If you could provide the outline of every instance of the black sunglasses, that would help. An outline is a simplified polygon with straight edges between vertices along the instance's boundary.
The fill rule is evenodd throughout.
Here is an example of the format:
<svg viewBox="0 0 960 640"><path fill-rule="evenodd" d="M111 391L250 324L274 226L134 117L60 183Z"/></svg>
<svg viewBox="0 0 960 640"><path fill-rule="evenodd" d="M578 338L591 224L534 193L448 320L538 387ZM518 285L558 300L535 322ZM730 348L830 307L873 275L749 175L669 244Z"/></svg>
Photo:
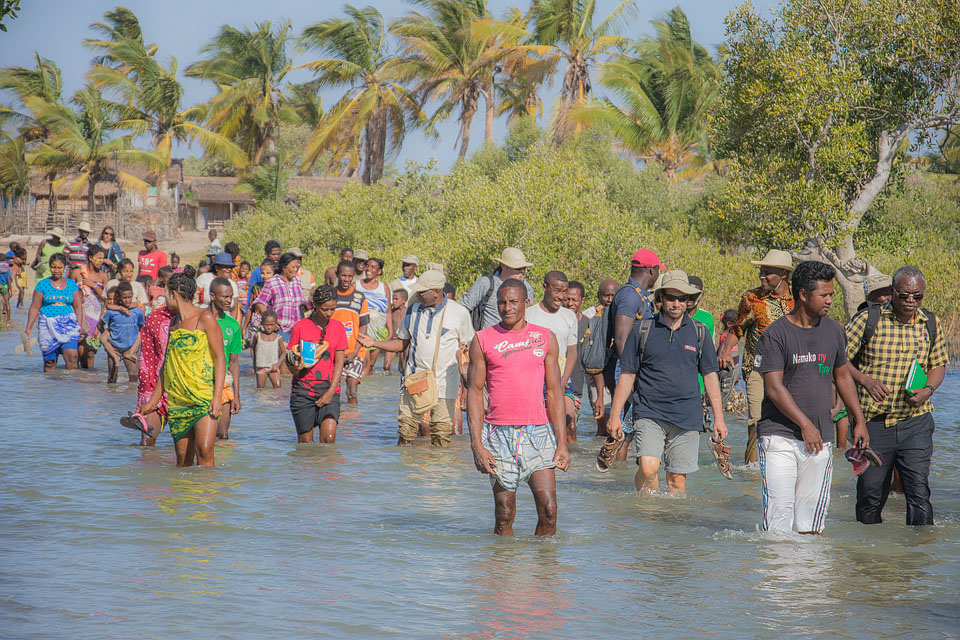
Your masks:
<svg viewBox="0 0 960 640"><path fill-rule="evenodd" d="M918 302L922 301L924 297L924 293L922 292L917 293L907 292L903 292L893 289L899 299L904 300L911 298Z"/></svg>
<svg viewBox="0 0 960 640"><path fill-rule="evenodd" d="M675 295L666 293L662 293L662 298L666 301L674 302L675 301L686 302L692 299L692 296L687 294Z"/></svg>

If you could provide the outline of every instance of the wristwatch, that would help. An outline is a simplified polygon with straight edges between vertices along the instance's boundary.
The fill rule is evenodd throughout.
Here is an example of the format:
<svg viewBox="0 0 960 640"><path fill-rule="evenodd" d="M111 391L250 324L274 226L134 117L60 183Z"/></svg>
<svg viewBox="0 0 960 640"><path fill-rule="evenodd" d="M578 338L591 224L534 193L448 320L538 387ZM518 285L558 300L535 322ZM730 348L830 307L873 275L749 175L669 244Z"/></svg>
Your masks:
<svg viewBox="0 0 960 640"><path fill-rule="evenodd" d="M932 385L928 384L929 385L925 385L925 388L929 388L931 391L931 393L935 392L936 390Z"/></svg>

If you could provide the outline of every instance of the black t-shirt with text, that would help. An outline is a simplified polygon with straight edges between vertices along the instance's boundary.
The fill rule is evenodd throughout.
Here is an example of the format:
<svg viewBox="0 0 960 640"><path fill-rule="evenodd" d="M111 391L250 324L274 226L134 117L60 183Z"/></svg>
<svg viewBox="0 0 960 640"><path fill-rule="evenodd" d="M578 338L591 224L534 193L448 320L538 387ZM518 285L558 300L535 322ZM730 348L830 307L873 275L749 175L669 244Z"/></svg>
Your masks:
<svg viewBox="0 0 960 640"><path fill-rule="evenodd" d="M783 371L783 386L789 391L800 409L820 431L823 442L832 442L835 438L831 413L833 394L832 381L835 368L847 364L845 331L840 324L829 318L821 318L816 326L802 329L784 316L769 325L759 340L753 368L760 373ZM802 440L801 428L782 413L766 395L763 400L758 428L758 436L778 435Z"/></svg>

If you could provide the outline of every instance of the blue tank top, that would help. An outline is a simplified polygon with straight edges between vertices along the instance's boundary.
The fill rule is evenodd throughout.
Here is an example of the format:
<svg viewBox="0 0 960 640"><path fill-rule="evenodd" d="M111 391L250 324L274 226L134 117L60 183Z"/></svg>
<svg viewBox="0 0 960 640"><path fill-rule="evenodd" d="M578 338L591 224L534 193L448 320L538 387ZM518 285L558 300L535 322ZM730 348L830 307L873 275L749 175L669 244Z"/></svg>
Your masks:
<svg viewBox="0 0 960 640"><path fill-rule="evenodd" d="M36 285L35 290L41 293L43 297L43 302L40 312L47 317L54 317L63 315L67 315L73 312L72 304L74 293L78 291L79 287L73 280L65 279L66 285L62 290L54 287L49 278L45 278Z"/></svg>

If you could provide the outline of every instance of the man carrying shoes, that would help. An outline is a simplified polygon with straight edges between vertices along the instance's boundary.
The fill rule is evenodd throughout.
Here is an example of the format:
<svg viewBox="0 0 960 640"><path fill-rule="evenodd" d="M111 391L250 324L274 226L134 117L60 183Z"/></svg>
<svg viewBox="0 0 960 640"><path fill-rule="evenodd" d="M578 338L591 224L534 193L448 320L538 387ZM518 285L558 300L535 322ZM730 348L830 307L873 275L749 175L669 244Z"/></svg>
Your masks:
<svg viewBox="0 0 960 640"><path fill-rule="evenodd" d="M608 429L613 438L622 438L621 412L632 392L636 389L634 420L637 462L640 468L635 477L636 490L651 493L658 490L658 470L663 459L669 494L684 495L686 475L698 469L699 436L703 421L702 403L697 374L702 374L710 404L714 413L714 439L720 446L727 433L722 411L715 350L705 327L687 314L687 301L701 292L691 285L684 271L667 271L653 294L662 307L656 318L643 320L632 328L620 355L621 373L614 392Z"/></svg>

